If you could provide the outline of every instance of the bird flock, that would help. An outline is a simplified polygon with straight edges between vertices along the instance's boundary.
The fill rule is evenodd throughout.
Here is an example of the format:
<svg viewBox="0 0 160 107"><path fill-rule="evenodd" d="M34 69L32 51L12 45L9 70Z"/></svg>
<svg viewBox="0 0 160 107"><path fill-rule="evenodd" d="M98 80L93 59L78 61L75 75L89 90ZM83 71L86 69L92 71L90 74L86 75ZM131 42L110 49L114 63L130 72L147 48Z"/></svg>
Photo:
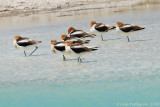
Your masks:
<svg viewBox="0 0 160 107"><path fill-rule="evenodd" d="M130 41L129 36L138 31L145 29L146 28L135 25L129 24L125 24L121 22L117 22L116 25L117 26L111 26L106 24L100 23L96 23L95 21L91 21L90 26L90 31L89 33L82 30L78 30L73 27L70 27L68 30L68 35L64 34L63 33L60 37L60 41L55 40L51 40L50 45L51 43L51 49L54 54L61 54L63 57L63 61L66 61L65 54L70 55L76 57L77 57L78 62L82 63L81 55L82 57L84 54L98 50L98 47L94 46L90 47L89 46L85 46L85 44L89 44L91 40L85 38L93 38L96 36L101 36L101 40L103 41L104 40L103 36L108 32L112 30L116 29L118 35L119 34L121 36L126 36L129 43ZM21 50L23 51L25 56L27 56L26 51L31 49L35 49L28 55L31 56L38 48L37 44L41 43L41 41L37 41L30 39L26 37L21 37L20 35L16 35L15 37L14 35L14 45L16 49Z"/></svg>

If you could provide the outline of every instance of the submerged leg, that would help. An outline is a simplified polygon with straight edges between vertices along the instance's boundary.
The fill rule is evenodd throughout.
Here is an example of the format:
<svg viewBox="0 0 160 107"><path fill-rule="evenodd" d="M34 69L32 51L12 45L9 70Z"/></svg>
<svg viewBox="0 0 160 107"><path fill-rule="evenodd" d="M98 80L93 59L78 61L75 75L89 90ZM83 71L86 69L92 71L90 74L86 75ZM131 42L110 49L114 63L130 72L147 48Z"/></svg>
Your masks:
<svg viewBox="0 0 160 107"><path fill-rule="evenodd" d="M101 38L103 42L103 36L101 34Z"/></svg>
<svg viewBox="0 0 160 107"><path fill-rule="evenodd" d="M25 56L26 56L26 52L24 51Z"/></svg>
<svg viewBox="0 0 160 107"><path fill-rule="evenodd" d="M63 61L66 61L66 59L64 55L63 56Z"/></svg>
<svg viewBox="0 0 160 107"><path fill-rule="evenodd" d="M127 35L128 42L130 42L129 37Z"/></svg>
<svg viewBox="0 0 160 107"><path fill-rule="evenodd" d="M79 58L79 62L82 63L82 61L80 57Z"/></svg>
<svg viewBox="0 0 160 107"><path fill-rule="evenodd" d="M36 48L29 56L33 54L38 48L36 45Z"/></svg>
<svg viewBox="0 0 160 107"><path fill-rule="evenodd" d="M79 58L81 57L76 58L78 59L78 63L80 60Z"/></svg>

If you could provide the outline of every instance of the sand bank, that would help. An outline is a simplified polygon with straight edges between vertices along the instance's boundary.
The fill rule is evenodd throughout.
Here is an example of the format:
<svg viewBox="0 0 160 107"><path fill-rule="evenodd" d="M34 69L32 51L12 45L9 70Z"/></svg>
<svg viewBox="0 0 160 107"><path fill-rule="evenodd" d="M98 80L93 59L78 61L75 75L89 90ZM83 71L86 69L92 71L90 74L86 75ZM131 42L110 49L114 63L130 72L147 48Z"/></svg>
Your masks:
<svg viewBox="0 0 160 107"><path fill-rule="evenodd" d="M78 9L103 8L109 8L122 7L131 6L139 3L139 4L143 3L156 1L159 2L158 0L73 0L75 1L71 0L26 0L0 0L0 14L1 18L3 16L20 15L28 15L40 13L44 13L50 11L48 12L53 12L57 10L68 9L76 10L78 7Z"/></svg>

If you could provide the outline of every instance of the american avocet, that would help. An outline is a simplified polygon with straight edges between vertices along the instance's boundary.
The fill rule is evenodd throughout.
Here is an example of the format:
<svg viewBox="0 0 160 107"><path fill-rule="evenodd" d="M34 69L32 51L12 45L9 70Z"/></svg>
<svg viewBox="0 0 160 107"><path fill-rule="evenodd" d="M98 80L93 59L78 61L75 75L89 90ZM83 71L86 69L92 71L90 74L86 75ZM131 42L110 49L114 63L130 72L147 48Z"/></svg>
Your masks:
<svg viewBox="0 0 160 107"><path fill-rule="evenodd" d="M101 23L96 23L95 21L91 21L90 26L90 32L96 35L101 36L102 42L103 40L103 35L107 32L113 29L115 29L115 26L111 26Z"/></svg>
<svg viewBox="0 0 160 107"><path fill-rule="evenodd" d="M121 22L117 22L116 25L116 30L119 35L123 36L127 36L128 42L130 41L128 36L132 35L131 34L144 29L146 28L135 25L128 24L124 24Z"/></svg>
<svg viewBox="0 0 160 107"><path fill-rule="evenodd" d="M88 47L82 46L82 45L78 43L74 43L71 41L67 40L65 43L65 45L66 53L70 55L77 56L78 60L78 62L81 62L82 64L82 61L80 57L86 53L97 50L97 47Z"/></svg>
<svg viewBox="0 0 160 107"><path fill-rule="evenodd" d="M26 57L26 52L24 51L35 48L36 49L32 52L31 53L29 56L33 54L38 48L38 46L37 45L42 42L40 41L38 41L32 40L28 38L19 36L20 35L16 35L15 37L14 35L14 45L16 49L23 50Z"/></svg>
<svg viewBox="0 0 160 107"><path fill-rule="evenodd" d="M63 42L58 42L55 40L51 40L51 49L53 53L58 54L63 54L63 61L66 61L66 59L64 55L66 53L65 48L65 43Z"/></svg>
<svg viewBox="0 0 160 107"><path fill-rule="evenodd" d="M62 42L63 41L69 40L72 41L74 43L86 44L90 42L90 40L85 40L75 37L68 37L66 34L62 34L60 38Z"/></svg>
<svg viewBox="0 0 160 107"><path fill-rule="evenodd" d="M92 38L96 35L88 33L82 30L78 30L73 27L71 27L68 29L68 33L70 37L84 38L88 37L92 37Z"/></svg>

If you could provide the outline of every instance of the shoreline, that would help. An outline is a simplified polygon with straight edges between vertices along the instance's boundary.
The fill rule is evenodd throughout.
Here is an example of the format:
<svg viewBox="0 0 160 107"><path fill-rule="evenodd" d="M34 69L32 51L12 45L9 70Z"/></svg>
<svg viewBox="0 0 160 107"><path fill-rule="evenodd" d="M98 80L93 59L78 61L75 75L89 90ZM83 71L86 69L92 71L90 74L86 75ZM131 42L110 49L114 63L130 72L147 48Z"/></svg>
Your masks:
<svg viewBox="0 0 160 107"><path fill-rule="evenodd" d="M93 9L114 8L127 7L137 5L141 5L149 3L160 3L160 1L156 0L134 0L136 1L128 0L98 0L100 1L94 0L75 0L74 2L70 0L49 0L51 1L47 0L42 1L36 0L28 0L27 2L24 0L4 0L6 1L0 0L0 17L15 16L26 16L30 15L46 13L51 12L68 11L68 12L73 11L78 11L86 9L87 10Z"/></svg>

